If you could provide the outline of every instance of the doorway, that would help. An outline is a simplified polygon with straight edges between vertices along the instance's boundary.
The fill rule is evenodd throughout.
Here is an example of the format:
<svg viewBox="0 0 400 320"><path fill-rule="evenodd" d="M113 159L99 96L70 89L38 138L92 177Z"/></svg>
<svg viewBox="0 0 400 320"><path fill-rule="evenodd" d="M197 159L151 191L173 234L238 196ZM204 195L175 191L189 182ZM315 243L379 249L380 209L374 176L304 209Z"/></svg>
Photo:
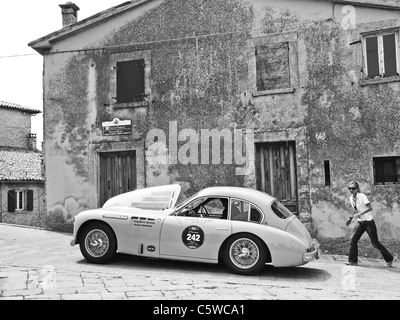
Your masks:
<svg viewBox="0 0 400 320"><path fill-rule="evenodd" d="M257 189L267 193L275 197L292 212L296 214L298 213L297 180L295 142L293 141L284 141L286 142L256 143L256 181Z"/></svg>
<svg viewBox="0 0 400 320"><path fill-rule="evenodd" d="M129 151L125 152L100 153L100 205L101 207L109 199L117 195L135 190L137 187L136 157L136 151Z"/></svg>

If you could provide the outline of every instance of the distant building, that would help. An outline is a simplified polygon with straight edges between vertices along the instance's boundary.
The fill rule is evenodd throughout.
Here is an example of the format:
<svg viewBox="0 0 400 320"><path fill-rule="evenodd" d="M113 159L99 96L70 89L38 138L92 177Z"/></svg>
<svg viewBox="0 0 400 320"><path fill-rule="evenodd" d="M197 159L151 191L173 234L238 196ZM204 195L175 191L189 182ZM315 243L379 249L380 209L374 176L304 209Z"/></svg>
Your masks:
<svg viewBox="0 0 400 320"><path fill-rule="evenodd" d="M38 226L42 226L41 220L45 218L46 209L45 200L45 184L42 153L37 148L36 134L31 133L31 117L42 111L22 106L16 104L0 101L0 207L1 211L0 218L0 222L5 223Z"/></svg>

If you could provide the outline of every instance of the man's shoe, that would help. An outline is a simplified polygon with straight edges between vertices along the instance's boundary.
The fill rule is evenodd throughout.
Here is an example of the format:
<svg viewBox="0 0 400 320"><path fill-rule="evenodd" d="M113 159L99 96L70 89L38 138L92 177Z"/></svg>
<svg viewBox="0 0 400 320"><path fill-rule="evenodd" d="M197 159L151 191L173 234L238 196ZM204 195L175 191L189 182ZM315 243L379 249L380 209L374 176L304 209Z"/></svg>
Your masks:
<svg viewBox="0 0 400 320"><path fill-rule="evenodd" d="M348 265L353 266L357 266L358 264L359 263L355 262L346 261L345 264Z"/></svg>
<svg viewBox="0 0 400 320"><path fill-rule="evenodd" d="M385 265L385 267L389 268L393 266L392 265L394 260L393 258L390 262L386 262Z"/></svg>

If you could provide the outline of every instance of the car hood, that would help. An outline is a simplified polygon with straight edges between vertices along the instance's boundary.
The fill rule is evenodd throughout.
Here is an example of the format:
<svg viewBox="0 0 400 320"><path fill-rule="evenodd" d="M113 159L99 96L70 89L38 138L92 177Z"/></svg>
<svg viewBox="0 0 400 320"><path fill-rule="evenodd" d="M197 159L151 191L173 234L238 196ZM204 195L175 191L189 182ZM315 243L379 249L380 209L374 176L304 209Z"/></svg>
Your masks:
<svg viewBox="0 0 400 320"><path fill-rule="evenodd" d="M165 209L174 207L179 196L181 189L180 185L176 184L168 185L140 189L122 194L109 199L102 207L104 209L108 208L108 209L116 207L123 208L134 208L148 210L153 210L157 211Z"/></svg>

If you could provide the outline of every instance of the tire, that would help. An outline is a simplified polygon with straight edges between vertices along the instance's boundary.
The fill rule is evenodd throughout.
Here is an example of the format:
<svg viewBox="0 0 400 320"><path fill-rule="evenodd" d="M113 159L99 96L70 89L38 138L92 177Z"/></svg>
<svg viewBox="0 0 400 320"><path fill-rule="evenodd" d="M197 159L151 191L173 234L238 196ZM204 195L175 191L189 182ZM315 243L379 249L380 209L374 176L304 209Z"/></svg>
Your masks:
<svg viewBox="0 0 400 320"><path fill-rule="evenodd" d="M231 237L226 244L223 251L223 260L226 266L231 272L242 275L253 275L259 273L264 267L267 260L267 249L264 243L256 236L249 234L238 234Z"/></svg>
<svg viewBox="0 0 400 320"><path fill-rule="evenodd" d="M115 235L112 229L108 225L98 222L94 222L85 227L80 236L80 250L85 259L89 262L97 264L104 264L108 262L113 259L116 253L117 249L117 243Z"/></svg>

